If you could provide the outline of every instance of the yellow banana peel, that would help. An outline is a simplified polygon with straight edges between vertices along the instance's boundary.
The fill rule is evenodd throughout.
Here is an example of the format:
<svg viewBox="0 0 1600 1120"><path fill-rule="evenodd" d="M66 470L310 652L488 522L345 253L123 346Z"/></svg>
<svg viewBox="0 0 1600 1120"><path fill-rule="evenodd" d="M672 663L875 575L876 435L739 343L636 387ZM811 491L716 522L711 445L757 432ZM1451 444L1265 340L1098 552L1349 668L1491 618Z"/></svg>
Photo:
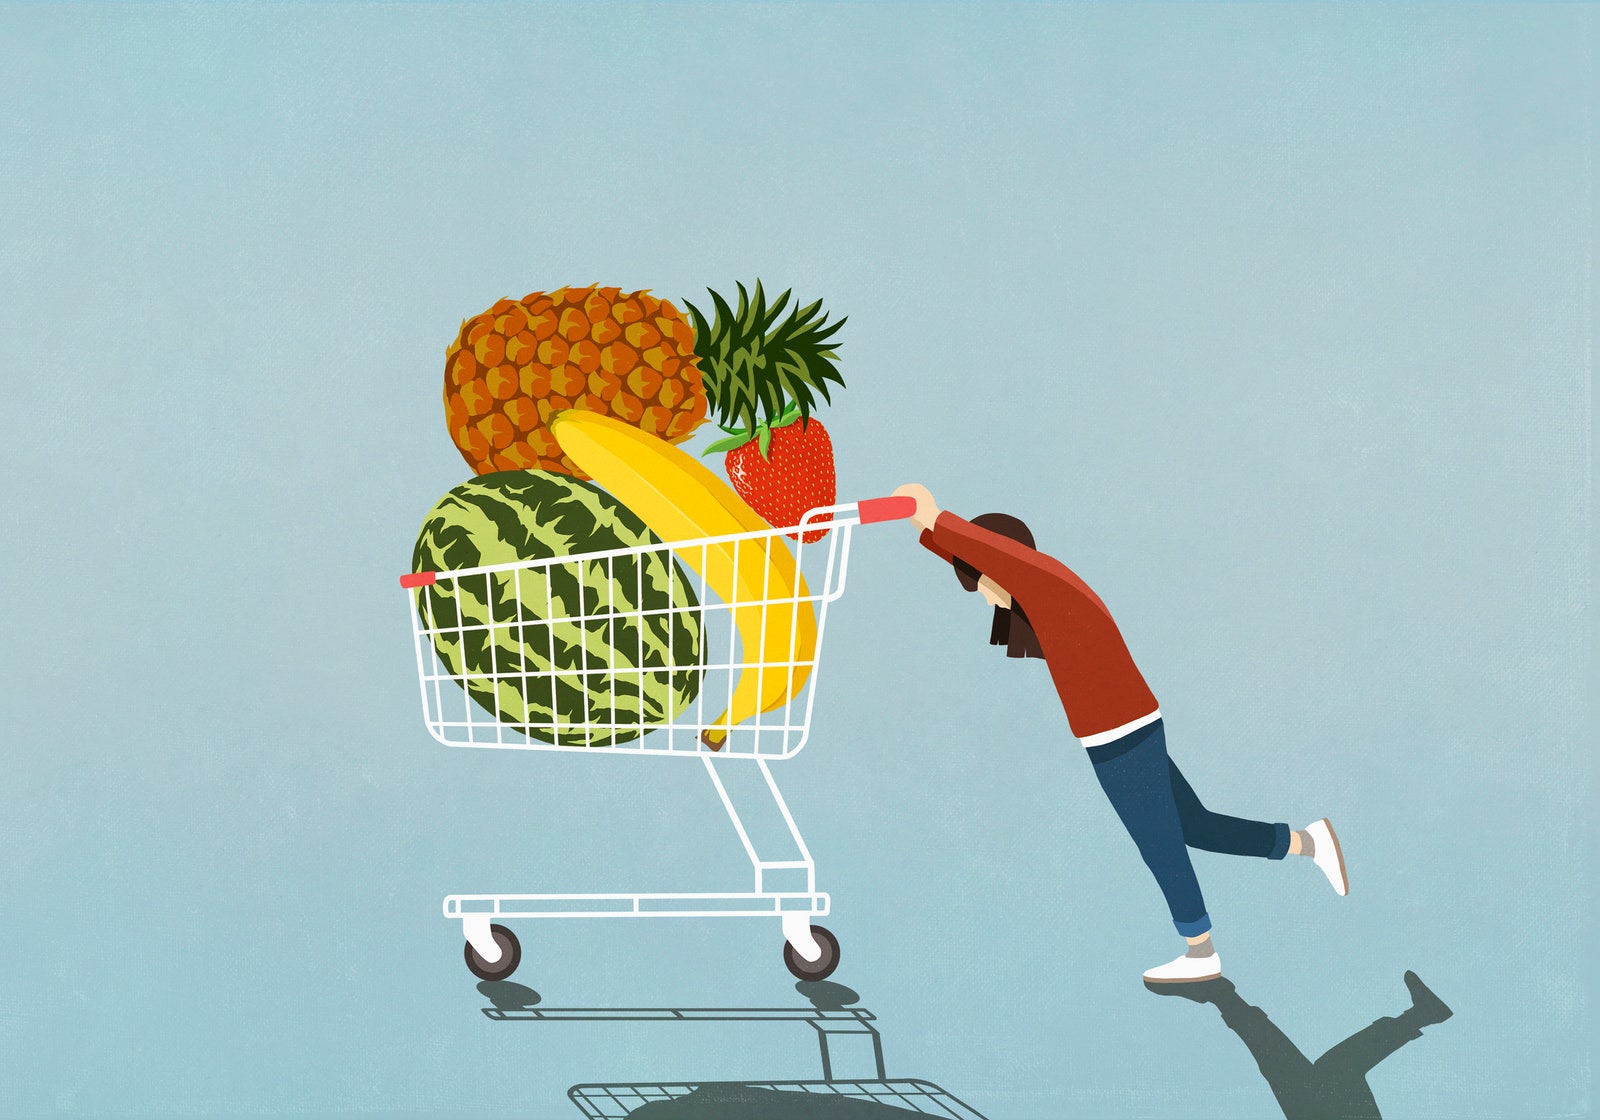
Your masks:
<svg viewBox="0 0 1600 1120"><path fill-rule="evenodd" d="M732 727L756 715L781 708L803 689L815 659L817 632L815 608L795 558L777 535L673 550L732 610L744 661L729 706L702 734L703 742L718 751ZM551 416L548 427L572 462L636 514L663 542L674 542L768 530L772 527L707 467L676 446L611 417L581 410L566 410Z"/></svg>

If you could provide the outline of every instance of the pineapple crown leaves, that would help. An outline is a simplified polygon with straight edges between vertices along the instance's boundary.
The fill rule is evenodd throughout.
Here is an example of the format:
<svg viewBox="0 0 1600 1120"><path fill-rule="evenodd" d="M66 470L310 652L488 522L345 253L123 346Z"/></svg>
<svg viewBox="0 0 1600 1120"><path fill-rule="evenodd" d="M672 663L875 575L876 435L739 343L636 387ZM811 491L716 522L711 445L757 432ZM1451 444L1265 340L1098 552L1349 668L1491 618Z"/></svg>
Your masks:
<svg viewBox="0 0 1600 1120"><path fill-rule="evenodd" d="M714 314L712 322L688 300L683 301L692 318L696 351L709 406L723 430L737 436L731 447L759 438L763 456L770 441L770 429L798 419L806 423L819 395L831 404L829 384L845 386L835 363L837 355L833 337L848 319L842 318L830 324L819 299L808 306L796 305L780 324L792 292L786 290L770 308L759 279L751 296L741 282L736 312L718 292L710 291ZM729 440L713 445L712 450L729 450Z"/></svg>

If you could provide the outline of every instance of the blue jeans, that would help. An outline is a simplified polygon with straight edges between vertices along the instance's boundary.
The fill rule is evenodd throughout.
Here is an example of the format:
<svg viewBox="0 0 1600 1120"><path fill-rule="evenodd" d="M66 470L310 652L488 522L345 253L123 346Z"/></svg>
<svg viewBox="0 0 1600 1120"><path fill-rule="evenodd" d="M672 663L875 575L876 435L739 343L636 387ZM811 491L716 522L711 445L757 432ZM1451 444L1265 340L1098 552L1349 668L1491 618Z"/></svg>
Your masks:
<svg viewBox="0 0 1600 1120"><path fill-rule="evenodd" d="M1097 779L1165 896L1175 927L1184 937L1196 937L1212 928L1187 849L1191 847L1222 853L1282 860L1288 852L1291 831L1287 823L1268 823L1222 815L1206 809L1167 753L1162 720L1158 720L1110 743L1087 749Z"/></svg>

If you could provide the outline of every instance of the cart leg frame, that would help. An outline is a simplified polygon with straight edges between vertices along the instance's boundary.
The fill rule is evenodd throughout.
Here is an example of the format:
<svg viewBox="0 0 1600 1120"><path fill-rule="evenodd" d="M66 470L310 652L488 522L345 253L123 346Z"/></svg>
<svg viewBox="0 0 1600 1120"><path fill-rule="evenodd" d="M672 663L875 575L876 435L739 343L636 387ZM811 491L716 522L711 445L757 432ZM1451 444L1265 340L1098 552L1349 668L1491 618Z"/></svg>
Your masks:
<svg viewBox="0 0 1600 1120"><path fill-rule="evenodd" d="M499 961L502 955L502 951L490 928L493 915L486 913L463 913L461 917L464 937L478 955L488 964L493 964Z"/></svg>
<svg viewBox="0 0 1600 1120"><path fill-rule="evenodd" d="M721 893L533 894L451 895L444 900L444 916L461 921L463 937L486 966L503 960L504 950L494 934L492 923L509 919L657 917L779 917L783 939L797 957L802 975L806 966L821 961L830 951L813 933L812 920L830 913L830 896L816 890L815 864L765 759L714 759L703 757L704 767L752 867L754 890ZM765 858L752 837L738 803L744 799L746 810L765 810L766 796L782 820L793 848L786 858ZM746 766L755 765L764 781L733 789L718 770L722 766ZM799 887L803 872L803 889L781 889L780 882L787 876L791 887Z"/></svg>

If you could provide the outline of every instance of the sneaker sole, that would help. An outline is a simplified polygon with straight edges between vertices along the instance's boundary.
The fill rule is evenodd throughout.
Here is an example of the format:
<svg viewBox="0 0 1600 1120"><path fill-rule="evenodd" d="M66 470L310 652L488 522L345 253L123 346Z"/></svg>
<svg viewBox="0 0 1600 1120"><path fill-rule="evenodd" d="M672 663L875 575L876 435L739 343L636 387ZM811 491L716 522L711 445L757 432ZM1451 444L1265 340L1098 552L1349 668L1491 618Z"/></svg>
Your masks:
<svg viewBox="0 0 1600 1120"><path fill-rule="evenodd" d="M1341 847L1337 835L1328 818L1323 818L1319 821L1325 826L1329 838L1332 842L1342 883L1344 888L1342 892L1338 892L1341 897L1347 897L1349 893L1349 879Z"/></svg>
<svg viewBox="0 0 1600 1120"><path fill-rule="evenodd" d="M1174 978L1157 978L1146 975L1142 977L1146 983L1162 984L1193 983L1220 979L1222 975L1220 972L1205 976Z"/></svg>

